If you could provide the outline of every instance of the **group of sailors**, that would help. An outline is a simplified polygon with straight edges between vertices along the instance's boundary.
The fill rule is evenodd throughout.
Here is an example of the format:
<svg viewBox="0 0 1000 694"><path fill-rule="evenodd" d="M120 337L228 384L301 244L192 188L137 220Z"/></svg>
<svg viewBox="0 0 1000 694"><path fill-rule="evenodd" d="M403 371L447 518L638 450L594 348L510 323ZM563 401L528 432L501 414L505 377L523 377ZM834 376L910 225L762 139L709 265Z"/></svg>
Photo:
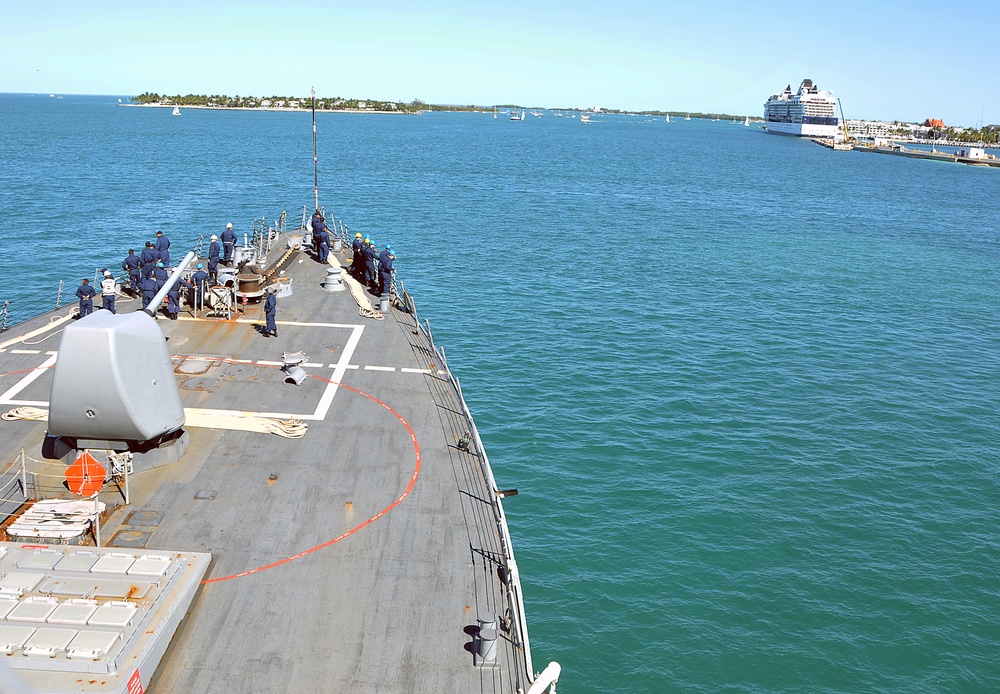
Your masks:
<svg viewBox="0 0 1000 694"><path fill-rule="evenodd" d="M128 291L133 296L140 296L144 311L169 278L170 256L170 241L161 231L157 231L155 241L147 241L138 257L131 248L121 265L128 278ZM210 236L207 271L200 262L188 281L180 277L167 292L167 312L170 319L177 320L180 306L179 294L182 286L193 290L195 307L201 306L209 286L217 281L219 263L232 264L237 237L230 222L220 236ZM392 285L393 264L396 257L389 243L380 252L370 238L356 232L353 242L353 258L349 271L354 278L380 297L389 291ZM331 236L323 216L318 209L311 219L313 247L319 261L327 264L331 245ZM116 282L109 270L103 269L101 282L102 308L115 314ZM80 318L93 313L93 301L97 291L86 278L76 292L80 305ZM265 316L268 320L265 334L276 335L274 323L275 301L270 291L265 303Z"/></svg>
<svg viewBox="0 0 1000 694"><path fill-rule="evenodd" d="M147 309L152 300L166 282L169 276L171 242L162 231L157 231L155 241L146 241L141 253L137 256L134 249L130 249L121 266L128 278L126 291L133 296L141 297L143 310ZM167 292L167 313L171 319L176 320L179 312L181 287L186 287L194 290L193 306L201 306L209 286L217 281L217 268L219 263L232 264L237 237L232 226L230 222L221 235L221 245L217 235L212 235L209 250L207 272L200 262L189 281L179 278ZM114 313L117 288L116 281L109 270L103 269L101 282L102 308ZM93 302L97 292L88 279L84 279L76 292L78 298L81 318L93 312Z"/></svg>
<svg viewBox="0 0 1000 694"><path fill-rule="evenodd" d="M393 263L396 257L389 243L379 252L373 241L360 233L356 233L352 245L353 257L349 272L358 281L369 288L375 295L380 297L390 291L392 283ZM319 262L327 264L331 243L331 239L325 219L320 210L316 210L311 220L313 247Z"/></svg>

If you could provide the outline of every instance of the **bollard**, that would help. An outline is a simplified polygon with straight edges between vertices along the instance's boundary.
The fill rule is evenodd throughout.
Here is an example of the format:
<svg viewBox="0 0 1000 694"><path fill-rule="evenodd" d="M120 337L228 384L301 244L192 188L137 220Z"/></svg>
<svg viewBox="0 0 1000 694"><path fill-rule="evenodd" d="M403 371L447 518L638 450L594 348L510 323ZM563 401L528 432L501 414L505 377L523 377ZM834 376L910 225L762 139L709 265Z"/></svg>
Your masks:
<svg viewBox="0 0 1000 694"><path fill-rule="evenodd" d="M338 237L334 239L333 244L332 250L337 253L341 252L343 248L343 244L342 240Z"/></svg>
<svg viewBox="0 0 1000 694"><path fill-rule="evenodd" d="M343 290L345 287L340 275L342 274L340 268L330 267L327 270L327 275L322 285L323 289L330 292Z"/></svg>
<svg viewBox="0 0 1000 694"><path fill-rule="evenodd" d="M388 293L380 297L379 307L379 311L384 314L389 312L390 310L389 298Z"/></svg>
<svg viewBox="0 0 1000 694"><path fill-rule="evenodd" d="M479 630L474 639L474 665L482 666L494 663L496 658L497 636L497 624L496 620L492 618L486 619L478 618Z"/></svg>

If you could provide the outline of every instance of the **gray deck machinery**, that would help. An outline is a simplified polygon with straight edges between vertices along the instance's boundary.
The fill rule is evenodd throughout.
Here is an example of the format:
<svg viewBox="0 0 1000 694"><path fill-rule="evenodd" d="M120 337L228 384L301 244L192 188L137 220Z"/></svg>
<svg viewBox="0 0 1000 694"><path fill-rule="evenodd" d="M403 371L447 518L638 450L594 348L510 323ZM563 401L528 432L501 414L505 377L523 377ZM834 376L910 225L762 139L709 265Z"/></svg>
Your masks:
<svg viewBox="0 0 1000 694"><path fill-rule="evenodd" d="M190 438L183 428L185 415L165 338L154 317L153 308L161 304L169 289L177 281L196 254L189 252L145 310L126 314L97 311L66 327L61 340L50 391L48 429L43 449L44 457L71 462L84 450L104 451L115 458L130 453L133 470L138 471L177 461L183 454Z"/></svg>

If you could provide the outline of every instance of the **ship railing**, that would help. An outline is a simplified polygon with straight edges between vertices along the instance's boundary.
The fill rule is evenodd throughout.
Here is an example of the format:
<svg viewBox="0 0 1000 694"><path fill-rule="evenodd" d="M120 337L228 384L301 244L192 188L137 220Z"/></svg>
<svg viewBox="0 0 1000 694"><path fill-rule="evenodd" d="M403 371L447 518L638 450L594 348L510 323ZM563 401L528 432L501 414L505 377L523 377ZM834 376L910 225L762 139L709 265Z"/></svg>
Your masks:
<svg viewBox="0 0 1000 694"><path fill-rule="evenodd" d="M71 279L60 279L52 292L38 292L20 295L12 299L2 300L0 312L0 333L20 323L53 310L57 310L65 305L76 304L75 287L79 285L80 278L83 274ZM128 273L121 269L121 260L112 260L108 266L120 287L128 286ZM204 234L193 239L190 247L200 258L204 242ZM92 282L96 290L100 289L99 282L102 278L102 267L95 267ZM284 219L284 212L279 220L283 231ZM127 253L128 246L125 246L122 257ZM174 246L180 248L179 244L175 243Z"/></svg>
<svg viewBox="0 0 1000 694"><path fill-rule="evenodd" d="M444 374L456 392L477 458L480 462L481 473L492 491L491 505L505 562L504 578L512 622L511 630L516 636L514 644L521 647L524 671L531 686L529 694L541 694L546 691L553 691L560 671L559 663L551 663L536 677L532 663L519 570L514 556L513 547L499 489L479 433L464 397L459 380L455 377L448 365L444 348L435 344L429 321L421 323L414 303L400 282L398 287L394 287L405 309L412 314L416 325L424 335ZM523 691L518 681L518 690Z"/></svg>
<svg viewBox="0 0 1000 694"><path fill-rule="evenodd" d="M250 245L253 250L255 258L259 266L265 264L267 256L278 239L285 234L286 229L287 211L282 211L277 220L270 224L265 216L254 220L252 234L250 240Z"/></svg>

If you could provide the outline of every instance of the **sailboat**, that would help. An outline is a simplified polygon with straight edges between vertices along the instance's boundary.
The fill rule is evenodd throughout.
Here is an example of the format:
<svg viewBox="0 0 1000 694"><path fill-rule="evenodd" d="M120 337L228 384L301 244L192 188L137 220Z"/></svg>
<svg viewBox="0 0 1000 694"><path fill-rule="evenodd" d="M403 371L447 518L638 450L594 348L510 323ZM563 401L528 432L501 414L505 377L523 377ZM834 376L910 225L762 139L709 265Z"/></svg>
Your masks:
<svg viewBox="0 0 1000 694"><path fill-rule="evenodd" d="M749 120L749 116L745 116L745 120L743 124L745 127L749 127L750 123Z"/></svg>
<svg viewBox="0 0 1000 694"><path fill-rule="evenodd" d="M174 116L178 116L182 115L180 111L179 106L175 105L173 108L172 114L170 114Z"/></svg>
<svg viewBox="0 0 1000 694"><path fill-rule="evenodd" d="M669 123L670 121L670 117L668 113L665 117L665 123Z"/></svg>

